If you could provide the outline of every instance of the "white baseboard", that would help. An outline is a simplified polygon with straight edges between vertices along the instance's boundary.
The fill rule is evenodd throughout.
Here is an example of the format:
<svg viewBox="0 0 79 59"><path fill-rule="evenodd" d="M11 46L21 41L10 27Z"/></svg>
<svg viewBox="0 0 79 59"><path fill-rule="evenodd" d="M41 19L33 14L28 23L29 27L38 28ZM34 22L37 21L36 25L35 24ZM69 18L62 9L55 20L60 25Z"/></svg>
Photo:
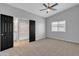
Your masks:
<svg viewBox="0 0 79 59"><path fill-rule="evenodd" d="M79 44L79 42L77 41L73 41L61 39L55 38L51 38L47 37L48 39L52 39L62 41L71 43L78 44Z"/></svg>

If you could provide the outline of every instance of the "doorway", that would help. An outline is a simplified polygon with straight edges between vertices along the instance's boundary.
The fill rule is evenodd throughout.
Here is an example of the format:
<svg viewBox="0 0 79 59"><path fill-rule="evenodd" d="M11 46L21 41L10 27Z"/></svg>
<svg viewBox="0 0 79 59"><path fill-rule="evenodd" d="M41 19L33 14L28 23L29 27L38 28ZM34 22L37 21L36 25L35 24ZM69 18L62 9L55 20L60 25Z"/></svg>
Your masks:
<svg viewBox="0 0 79 59"><path fill-rule="evenodd" d="M14 28L14 45L15 47L20 46L24 46L29 44L29 21L24 19L19 18L15 18L14 23L15 23Z"/></svg>

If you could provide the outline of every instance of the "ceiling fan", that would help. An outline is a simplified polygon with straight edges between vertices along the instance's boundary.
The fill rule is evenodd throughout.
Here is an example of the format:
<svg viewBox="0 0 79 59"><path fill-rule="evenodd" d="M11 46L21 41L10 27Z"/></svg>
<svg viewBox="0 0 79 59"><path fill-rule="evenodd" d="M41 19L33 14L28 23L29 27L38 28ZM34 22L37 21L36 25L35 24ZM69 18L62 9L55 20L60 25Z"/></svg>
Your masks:
<svg viewBox="0 0 79 59"><path fill-rule="evenodd" d="M52 7L54 7L58 5L58 3L56 3L52 5L50 3L46 4L44 2L43 6L47 8L39 10L42 11L46 10L47 12L47 13L51 10L57 10Z"/></svg>

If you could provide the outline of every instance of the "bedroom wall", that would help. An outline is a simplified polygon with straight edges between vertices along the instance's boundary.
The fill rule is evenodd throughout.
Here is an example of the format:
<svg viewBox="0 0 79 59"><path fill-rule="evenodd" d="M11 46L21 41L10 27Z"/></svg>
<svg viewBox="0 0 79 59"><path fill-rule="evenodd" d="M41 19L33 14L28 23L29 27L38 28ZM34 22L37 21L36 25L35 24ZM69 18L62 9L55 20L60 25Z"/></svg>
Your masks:
<svg viewBox="0 0 79 59"><path fill-rule="evenodd" d="M67 41L79 43L79 5L76 6L62 12L56 14L48 18L46 18L46 37L50 38L54 38ZM51 29L51 22L56 21L61 21L64 20L66 21L66 32L52 32Z"/></svg>
<svg viewBox="0 0 79 59"><path fill-rule="evenodd" d="M4 4L0 3L0 13L3 14L10 15L16 18L21 18L22 20L22 18L26 20L35 20L36 22L36 40L38 40L44 38L45 38L45 19L44 18L33 14L18 8L16 8L7 4ZM16 21L16 19L13 20Z"/></svg>
<svg viewBox="0 0 79 59"><path fill-rule="evenodd" d="M19 36L19 40L27 39L28 41L29 37L29 20L19 19L18 20L18 31L19 35L17 36Z"/></svg>

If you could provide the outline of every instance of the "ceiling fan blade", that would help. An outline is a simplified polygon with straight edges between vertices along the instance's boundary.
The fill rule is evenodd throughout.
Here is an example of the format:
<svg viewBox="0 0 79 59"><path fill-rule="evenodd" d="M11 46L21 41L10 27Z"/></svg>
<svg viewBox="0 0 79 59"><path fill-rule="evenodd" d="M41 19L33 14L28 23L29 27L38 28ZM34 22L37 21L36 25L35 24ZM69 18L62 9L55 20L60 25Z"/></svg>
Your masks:
<svg viewBox="0 0 79 59"><path fill-rule="evenodd" d="M51 8L53 9L50 10L54 10L54 11L58 9Z"/></svg>
<svg viewBox="0 0 79 59"><path fill-rule="evenodd" d="M50 7L53 7L57 5L59 4L57 3L55 3L55 4Z"/></svg>
<svg viewBox="0 0 79 59"><path fill-rule="evenodd" d="M46 7L47 9L47 5L46 4L42 4Z"/></svg>
<svg viewBox="0 0 79 59"><path fill-rule="evenodd" d="M42 9L39 11L48 10L46 9Z"/></svg>

